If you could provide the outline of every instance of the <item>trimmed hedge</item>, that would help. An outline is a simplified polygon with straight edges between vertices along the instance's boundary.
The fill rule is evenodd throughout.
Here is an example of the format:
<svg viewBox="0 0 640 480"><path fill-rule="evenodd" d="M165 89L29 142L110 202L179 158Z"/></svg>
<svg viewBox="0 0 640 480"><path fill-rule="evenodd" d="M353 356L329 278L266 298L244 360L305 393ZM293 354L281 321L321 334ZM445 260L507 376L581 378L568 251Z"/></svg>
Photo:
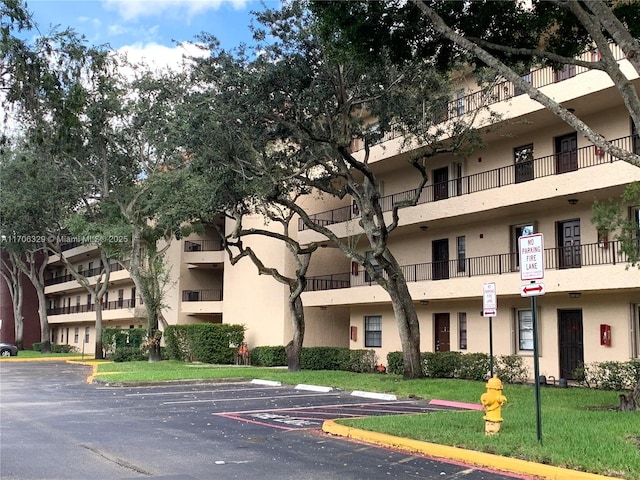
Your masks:
<svg viewBox="0 0 640 480"><path fill-rule="evenodd" d="M596 362L584 365L573 372L574 378L582 384L590 388L621 391L627 389L633 389L640 381L640 360L631 360L627 362L606 361L600 362Z"/></svg>
<svg viewBox="0 0 640 480"><path fill-rule="evenodd" d="M484 353L463 353L455 351L448 352L421 352L421 362L424 375L429 378L456 378L482 381L486 379L490 370L489 355ZM521 357L513 355L494 357L494 371L504 383L525 383L528 379L528 371ZM404 370L402 352L390 352L387 356L387 372L402 375Z"/></svg>
<svg viewBox="0 0 640 480"><path fill-rule="evenodd" d="M374 350L353 350L343 347L303 347L301 354L301 368L305 370L339 370L363 373L370 373L374 371L376 364L376 356ZM251 364L255 366L287 366L285 346L263 346L253 348L250 352Z"/></svg>
<svg viewBox="0 0 640 480"><path fill-rule="evenodd" d="M127 358L132 354L118 354L118 350L123 349L131 349L141 351L144 345L146 338L146 329L138 328L139 329L119 328L102 328L102 345L106 356L112 356L115 361L128 361L126 360L116 360L116 358Z"/></svg>
<svg viewBox="0 0 640 480"><path fill-rule="evenodd" d="M233 364L236 351L238 347L244 340L245 327L240 325L201 323L188 325L171 325L165 328L164 334L167 358L188 361L198 361L207 363L226 364Z"/></svg>
<svg viewBox="0 0 640 480"><path fill-rule="evenodd" d="M66 344L57 344L51 343L51 353L76 353L79 351L77 347ZM42 342L36 342L32 344L32 350L34 351L41 352Z"/></svg>
<svg viewBox="0 0 640 480"><path fill-rule="evenodd" d="M287 366L287 360L285 348L284 346L262 346L260 347L255 347L250 350L250 361L251 365L268 367L283 366Z"/></svg>

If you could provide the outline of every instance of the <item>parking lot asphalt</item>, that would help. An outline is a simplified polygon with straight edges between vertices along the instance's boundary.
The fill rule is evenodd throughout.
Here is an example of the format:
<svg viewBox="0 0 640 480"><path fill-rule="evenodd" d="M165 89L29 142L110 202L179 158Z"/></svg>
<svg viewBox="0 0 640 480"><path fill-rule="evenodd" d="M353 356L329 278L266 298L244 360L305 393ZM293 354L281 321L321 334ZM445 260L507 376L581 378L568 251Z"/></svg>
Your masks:
<svg viewBox="0 0 640 480"><path fill-rule="evenodd" d="M361 479L402 478L488 480L537 477L566 479L603 478L560 469L546 471L536 464L518 465L503 462L510 459L440 446L345 428L335 423L333 419L408 413L427 413L448 407L417 400L383 400L356 396L337 390L313 391L286 386L244 382L113 386L106 384L88 384L83 380L92 373L90 367L54 362L31 364L2 362L0 366L0 461L0 479L84 479L162 478L166 480L217 479L256 477L263 479L321 479L328 478ZM358 441L345 442L341 436Z"/></svg>

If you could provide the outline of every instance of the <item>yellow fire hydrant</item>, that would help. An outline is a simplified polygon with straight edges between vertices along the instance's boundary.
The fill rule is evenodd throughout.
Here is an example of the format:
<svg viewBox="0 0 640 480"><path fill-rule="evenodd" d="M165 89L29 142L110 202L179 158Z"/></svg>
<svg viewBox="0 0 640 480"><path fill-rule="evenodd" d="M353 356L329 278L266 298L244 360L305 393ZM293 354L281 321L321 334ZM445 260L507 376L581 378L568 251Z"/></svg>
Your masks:
<svg viewBox="0 0 640 480"><path fill-rule="evenodd" d="M484 408L485 412L484 418L485 422L485 435L493 435L499 432L501 424L503 420L501 416L501 407L507 400L506 396L502 395L503 385L499 378L495 374L486 384L487 392L481 395L481 402Z"/></svg>

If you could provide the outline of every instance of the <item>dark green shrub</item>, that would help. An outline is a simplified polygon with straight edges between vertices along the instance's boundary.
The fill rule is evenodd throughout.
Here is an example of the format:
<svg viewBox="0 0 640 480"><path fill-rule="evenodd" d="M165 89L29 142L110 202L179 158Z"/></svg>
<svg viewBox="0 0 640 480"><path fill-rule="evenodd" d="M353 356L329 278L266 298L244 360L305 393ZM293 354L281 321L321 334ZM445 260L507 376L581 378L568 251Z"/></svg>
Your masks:
<svg viewBox="0 0 640 480"><path fill-rule="evenodd" d="M404 370L403 361L403 356L402 352L395 351L397 352L389 352L387 355L387 373L399 375L402 375Z"/></svg>
<svg viewBox="0 0 640 480"><path fill-rule="evenodd" d="M350 349L342 347L307 347L302 349L301 356L301 368L307 370L348 370L350 354Z"/></svg>
<svg viewBox="0 0 640 480"><path fill-rule="evenodd" d="M164 333L166 354L169 358L187 361L199 361L207 363L226 364L233 364L238 345L244 340L244 326L237 325L202 323L187 325L173 325L166 328Z"/></svg>
<svg viewBox="0 0 640 480"><path fill-rule="evenodd" d="M32 344L32 350L39 352L41 351L42 343L43 342L36 342Z"/></svg>
<svg viewBox="0 0 640 480"><path fill-rule="evenodd" d="M251 365L271 367L278 366L287 366L287 361L285 347L283 346L263 346L259 347L255 347L249 351Z"/></svg>
<svg viewBox="0 0 640 480"><path fill-rule="evenodd" d="M145 354L139 347L129 346L121 346L116 349L111 359L115 362L120 362L139 361L148 359L148 354Z"/></svg>
<svg viewBox="0 0 640 480"><path fill-rule="evenodd" d="M456 374L457 378L472 380L482 381L486 379L487 373L490 369L489 355L485 353L468 353L461 355L460 360Z"/></svg>
<svg viewBox="0 0 640 480"><path fill-rule="evenodd" d="M144 345L146 338L146 330L141 328L136 329L124 328L102 328L102 347L107 357L113 356L117 349L128 347L139 348Z"/></svg>
<svg viewBox="0 0 640 480"><path fill-rule="evenodd" d="M427 377L434 378L455 378L457 372L460 364L462 354L459 352L452 351L448 352L427 352L422 363L423 367L423 371Z"/></svg>

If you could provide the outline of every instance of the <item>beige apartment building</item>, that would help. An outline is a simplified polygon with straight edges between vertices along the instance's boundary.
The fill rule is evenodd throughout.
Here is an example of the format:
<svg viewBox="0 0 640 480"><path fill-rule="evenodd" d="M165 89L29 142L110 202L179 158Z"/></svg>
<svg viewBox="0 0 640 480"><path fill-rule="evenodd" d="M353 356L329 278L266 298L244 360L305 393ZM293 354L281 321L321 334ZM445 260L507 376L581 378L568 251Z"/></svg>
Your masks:
<svg viewBox="0 0 640 480"><path fill-rule="evenodd" d="M499 123L483 127L484 147L463 159L446 154L428 160L429 182L418 205L400 211L400 226L390 238L390 248L403 267L421 324L421 351L489 352L489 319L482 316L484 284L495 284L497 311L492 318L494 355L522 355L533 373L532 298L522 295L530 280L523 280L517 238L542 233L544 265L543 277L536 280L545 293L536 297L541 375L570 379L575 368L584 362L640 358L640 270L629 266L614 240L591 224L592 202L618 198L627 184L640 181L640 169L606 154L506 81L493 89L490 109L500 115ZM286 344L292 336L287 307L288 289L270 277L259 275L248 258L232 268L213 229L202 236L173 242L167 253L173 278L163 314L169 325L203 321L245 324L249 346ZM401 349L390 301L385 291L328 243L313 256L308 289L303 295L307 323L305 346L327 345L374 349L381 363L386 363L386 353ZM536 70L523 77L620 147L640 154L640 141L617 91L605 74L576 67L557 72L547 69ZM90 298L65 272L57 258L51 258L48 285L52 340L90 350L95 333ZM390 207L394 195L416 188L417 174L402 158L401 139L391 136L371 149L370 163L384 187L382 204ZM104 316L104 326L141 327L139 300L126 270L113 271ZM358 215L349 200L323 199L307 209L343 239L359 235ZM290 272L295 268L284 245L272 239L253 240L252 245L268 264ZM448 118L473 115L480 95L468 84L450 104ZM67 255L90 275L98 257L86 246L71 248ZM300 225L297 234L300 242L325 241L319 234ZM629 215L640 224L640 206L628 205ZM621 59L626 74L640 85L637 73ZM258 217L249 219L256 227L265 225Z"/></svg>

